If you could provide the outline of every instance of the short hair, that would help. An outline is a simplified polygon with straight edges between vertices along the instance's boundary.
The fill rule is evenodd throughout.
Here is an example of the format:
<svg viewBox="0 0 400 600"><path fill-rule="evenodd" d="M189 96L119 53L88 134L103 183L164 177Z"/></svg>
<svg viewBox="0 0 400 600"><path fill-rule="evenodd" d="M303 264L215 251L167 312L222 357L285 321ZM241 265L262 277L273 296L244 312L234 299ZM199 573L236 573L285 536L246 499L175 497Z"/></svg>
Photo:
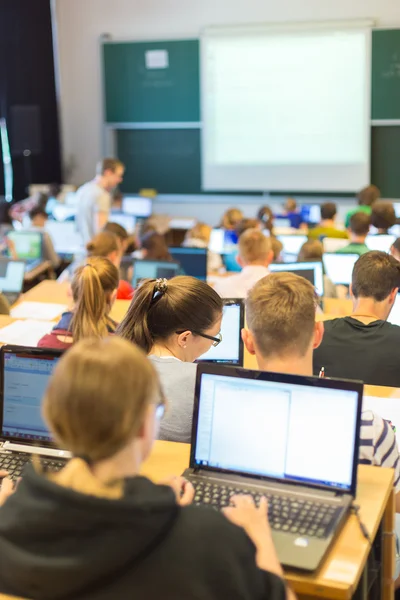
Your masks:
<svg viewBox="0 0 400 600"><path fill-rule="evenodd" d="M322 242L318 240L309 240L301 246L297 259L297 262L307 262L315 260L318 261L322 261L324 250Z"/></svg>
<svg viewBox="0 0 400 600"><path fill-rule="evenodd" d="M349 224L349 228L354 235L366 236L369 232L370 227L371 223L371 219L369 215L363 212L355 212L350 218Z"/></svg>
<svg viewBox="0 0 400 600"><path fill-rule="evenodd" d="M212 230L211 226L203 222L199 222L191 229L186 233L185 238L185 242L189 242L194 239L202 241L208 245L210 241L211 233Z"/></svg>
<svg viewBox="0 0 400 600"><path fill-rule="evenodd" d="M222 218L222 222L221 224L223 228L232 230L236 228L237 224L243 219L243 214L241 210L237 208L232 208L227 210L224 214Z"/></svg>
<svg viewBox="0 0 400 600"><path fill-rule="evenodd" d="M86 245L88 256L95 256L108 257L112 252L119 251L118 239L114 232L107 231L102 231L94 236Z"/></svg>
<svg viewBox="0 0 400 600"><path fill-rule="evenodd" d="M265 359L274 355L282 356L294 353L300 356L304 356L311 342L314 332L317 303L317 296L313 286L308 280L292 273L283 272L269 274L256 283L249 293L245 302L248 327L255 339L255 343L261 354Z"/></svg>
<svg viewBox="0 0 400 600"><path fill-rule="evenodd" d="M378 229L388 230L395 225L397 220L395 210L392 202L388 201L379 200L374 203L372 207L371 220L371 224Z"/></svg>
<svg viewBox="0 0 400 600"><path fill-rule="evenodd" d="M43 207L39 206L36 206L30 210L29 215L29 217L32 221L35 217L40 216L41 216L47 219L48 219L48 215L46 211Z"/></svg>
<svg viewBox="0 0 400 600"><path fill-rule="evenodd" d="M161 234L154 231L150 231L141 238L141 245L142 249L146 250L145 258L149 260L172 261L172 257L169 251L165 236Z"/></svg>
<svg viewBox="0 0 400 600"><path fill-rule="evenodd" d="M295 199L290 197L286 200L284 207L287 212L295 212L297 209L297 203Z"/></svg>
<svg viewBox="0 0 400 600"><path fill-rule="evenodd" d="M393 257L385 252L377 251L371 251L362 255L356 262L353 269L352 278L352 292L355 298L363 297L366 298L372 298L378 302L385 300L394 289L400 287L400 263Z"/></svg>
<svg viewBox="0 0 400 600"><path fill-rule="evenodd" d="M125 168L124 164L118 159L112 158L105 158L103 159L97 163L96 172L97 175L104 175L105 172L109 170L113 172L115 172L118 167L120 167Z"/></svg>
<svg viewBox="0 0 400 600"><path fill-rule="evenodd" d="M374 185L369 185L361 190L357 196L359 206L360 205L368 206L372 206L373 203L380 198L381 193L378 187Z"/></svg>
<svg viewBox="0 0 400 600"><path fill-rule="evenodd" d="M334 218L337 213L337 208L335 203L331 202L326 202L321 205L321 219L324 220L329 220Z"/></svg>
<svg viewBox="0 0 400 600"><path fill-rule="evenodd" d="M259 221L256 219L248 218L244 218L237 224L236 229L236 233L239 238L246 230L251 229L257 229L261 226L260 225Z"/></svg>
<svg viewBox="0 0 400 600"><path fill-rule="evenodd" d="M122 240L124 241L128 239L129 235L127 231L123 226L118 223L112 222L107 222L103 229L104 232L108 232L112 233Z"/></svg>
<svg viewBox="0 0 400 600"><path fill-rule="evenodd" d="M246 263L250 263L267 260L272 248L270 237L265 236L262 232L257 229L248 229L240 236L238 244L238 252L241 259Z"/></svg>
<svg viewBox="0 0 400 600"><path fill-rule="evenodd" d="M399 252L400 252L400 238L398 238L393 242L392 247Z"/></svg>

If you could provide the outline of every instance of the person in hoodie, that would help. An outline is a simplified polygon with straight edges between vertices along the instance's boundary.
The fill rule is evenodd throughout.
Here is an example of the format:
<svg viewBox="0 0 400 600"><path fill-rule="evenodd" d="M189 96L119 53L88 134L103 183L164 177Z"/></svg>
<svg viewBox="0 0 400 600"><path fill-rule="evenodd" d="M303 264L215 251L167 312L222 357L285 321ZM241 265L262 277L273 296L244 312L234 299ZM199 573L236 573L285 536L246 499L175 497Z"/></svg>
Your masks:
<svg viewBox="0 0 400 600"><path fill-rule="evenodd" d="M38 343L38 347L61 349L68 349L72 344L83 338L94 337L104 337L115 332L117 325L108 315L116 298L119 279L118 268L106 258L100 257L92 257L87 259L85 264L76 270L71 285L74 306L73 310L63 313L60 320L50 333L42 337Z"/></svg>
<svg viewBox="0 0 400 600"><path fill-rule="evenodd" d="M0 498L0 593L44 600L180 599L213 600L221 599L274 600L295 599L294 594L284 585L282 568L276 555L268 522L265 498L257 508L249 496L235 496L224 514L207 507L193 506L194 489L190 483L179 477L172 478L166 485L157 485L139 474L142 463L149 455L166 404L154 366L140 349L127 341L115 338L82 340L63 356L56 367L44 397L43 414L49 428L60 446L68 448L74 457L60 473L42 473L38 466L29 465L14 494L10 482L6 478Z"/></svg>

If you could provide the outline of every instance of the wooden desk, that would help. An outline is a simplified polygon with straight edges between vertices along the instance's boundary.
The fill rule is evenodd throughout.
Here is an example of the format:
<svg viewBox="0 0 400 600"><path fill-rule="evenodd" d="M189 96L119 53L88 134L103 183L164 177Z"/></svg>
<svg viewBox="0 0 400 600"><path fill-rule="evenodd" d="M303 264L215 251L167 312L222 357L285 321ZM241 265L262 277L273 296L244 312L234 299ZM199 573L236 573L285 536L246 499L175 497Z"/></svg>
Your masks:
<svg viewBox="0 0 400 600"><path fill-rule="evenodd" d="M300 598L329 598L337 600L350 599L355 592L364 570L370 550L368 542L361 533L357 519L353 514L348 519L319 571L311 575L303 575L290 571L285 572L287 578ZM392 534L394 527L394 503L393 482L394 478L392 470L378 467L360 466L358 473L358 488L356 502L360 507L360 516L373 540L376 536L382 520L384 530L387 534L384 538L384 556L383 560L385 581L384 592L382 596L384 600L393 600L394 546L394 538ZM157 441L150 457L142 466L142 473L156 482L161 482L172 475L180 475L189 465L190 445L161 441Z"/></svg>

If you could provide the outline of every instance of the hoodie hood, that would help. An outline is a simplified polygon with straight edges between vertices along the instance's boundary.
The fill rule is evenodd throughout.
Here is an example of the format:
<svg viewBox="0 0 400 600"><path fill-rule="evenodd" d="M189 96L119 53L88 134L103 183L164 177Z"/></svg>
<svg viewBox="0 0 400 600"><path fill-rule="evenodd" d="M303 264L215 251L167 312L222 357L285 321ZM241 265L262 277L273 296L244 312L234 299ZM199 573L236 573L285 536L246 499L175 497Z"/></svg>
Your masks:
<svg viewBox="0 0 400 600"><path fill-rule="evenodd" d="M36 472L31 465L27 470L14 495L9 498L0 510L0 591L26 597L33 597L38 600L75 598L106 586L130 570L162 542L174 524L179 512L173 490L167 486L159 486L140 476L124 480L121 498L112 499L80 492L52 481ZM71 462L85 463L77 459Z"/></svg>

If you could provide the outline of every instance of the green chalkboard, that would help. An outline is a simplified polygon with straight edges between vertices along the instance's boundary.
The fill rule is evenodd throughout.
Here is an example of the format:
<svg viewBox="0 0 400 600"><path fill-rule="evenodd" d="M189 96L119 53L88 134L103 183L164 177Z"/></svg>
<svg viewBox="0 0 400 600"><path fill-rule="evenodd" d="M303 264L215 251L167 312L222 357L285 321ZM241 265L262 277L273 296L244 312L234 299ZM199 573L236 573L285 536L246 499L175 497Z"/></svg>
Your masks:
<svg viewBox="0 0 400 600"><path fill-rule="evenodd" d="M105 43L103 47L105 94L106 121L110 123L121 122L200 122L199 55L199 40L184 40L182 41L121 43ZM168 66L164 68L146 68L146 53L160 49L167 53Z"/></svg>
<svg viewBox="0 0 400 600"><path fill-rule="evenodd" d="M372 119L377 120L400 119L400 30L394 29L386 30L374 30L372 36Z"/></svg>
<svg viewBox="0 0 400 600"><path fill-rule="evenodd" d="M150 129L148 130L120 130L117 134L117 148L118 156L128 167L124 179L122 190L129 193L137 192L143 188L152 188L163 194L201 194L200 129Z"/></svg>
<svg viewBox="0 0 400 600"><path fill-rule="evenodd" d="M372 128L371 181L379 187L384 198L400 198L400 126L382 126Z"/></svg>

